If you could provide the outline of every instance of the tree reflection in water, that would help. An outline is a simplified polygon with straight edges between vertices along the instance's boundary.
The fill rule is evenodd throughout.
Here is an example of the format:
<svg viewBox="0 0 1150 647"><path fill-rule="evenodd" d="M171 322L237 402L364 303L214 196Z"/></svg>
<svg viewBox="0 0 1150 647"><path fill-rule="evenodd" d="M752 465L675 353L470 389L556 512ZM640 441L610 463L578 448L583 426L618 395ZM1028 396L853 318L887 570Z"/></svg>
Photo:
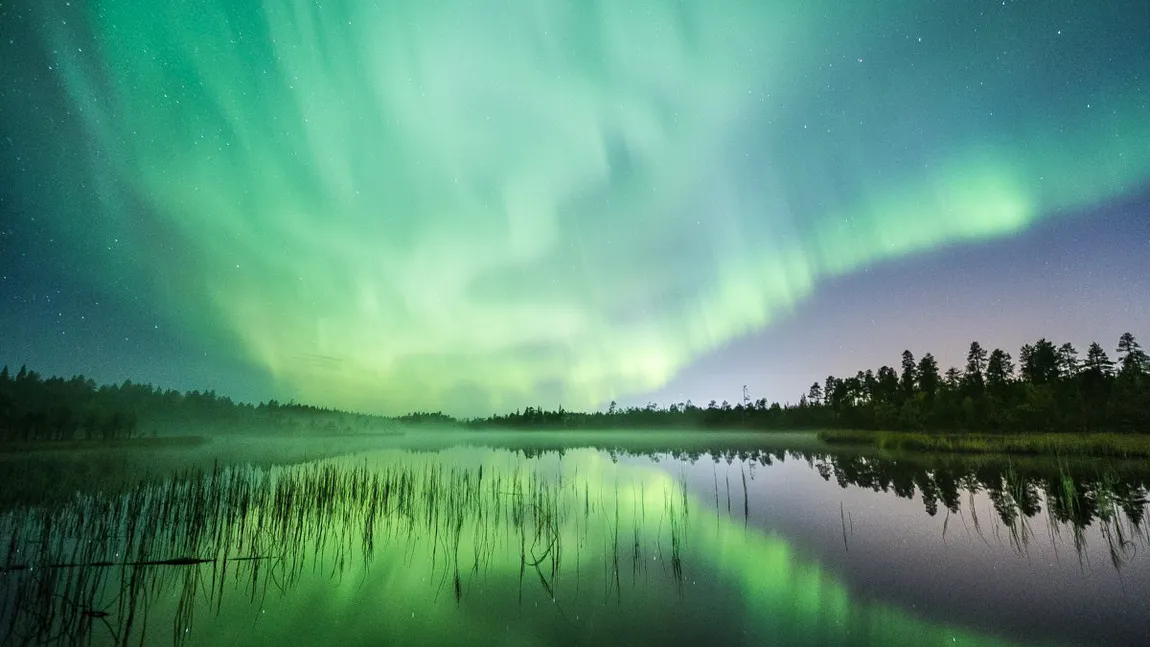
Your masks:
<svg viewBox="0 0 1150 647"><path fill-rule="evenodd" d="M518 572L518 604L524 604L524 588L537 587L566 619L558 591L563 586L579 588L586 573L593 571L603 599L620 601L625 584L661 578L681 593L688 559L701 555L683 548L703 536L691 529L692 508L710 506L708 498L690 496L685 479L632 477L625 471L596 468L554 469L564 453L537 449L487 453L508 458L503 464L459 462L439 454L398 452L380 464L360 458L326 460L292 467L217 467L144 482L122 491L78 494L71 501L50 507L22 507L0 514L0 536L6 552L0 571L0 640L3 644L144 643L150 611L166 596L172 643L182 643L198 609L219 610L238 601L260 608L270 592L284 593L317 572L337 579L354 563L365 571L381 549L424 559L437 596L453 596L458 603L493 570ZM741 533L750 532L746 468L795 459L805 462L827 481L922 500L927 515L960 514L966 504L980 534L974 503L976 493L988 496L1014 547L1024 551L1033 537L1028 520L1047 511L1052 541L1066 531L1081 556L1088 527L1097 523L1116 569L1149 539L1145 522L1147 488L1145 476L1113 466L1089 471L1066 462L918 460L800 452L726 449L712 452L649 452L649 463L709 460L738 467L734 480L726 470L727 502L718 503L719 477L715 476L715 509L706 514L740 516L730 502L731 481L743 478ZM610 468L629 452L617 447L596 455Z"/></svg>

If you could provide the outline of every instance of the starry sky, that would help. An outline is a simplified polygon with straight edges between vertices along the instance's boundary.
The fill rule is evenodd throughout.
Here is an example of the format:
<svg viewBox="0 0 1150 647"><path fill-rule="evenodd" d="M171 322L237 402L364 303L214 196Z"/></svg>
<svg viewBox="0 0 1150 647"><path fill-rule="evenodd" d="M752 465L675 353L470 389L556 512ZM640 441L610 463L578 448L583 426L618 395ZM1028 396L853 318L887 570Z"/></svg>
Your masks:
<svg viewBox="0 0 1150 647"><path fill-rule="evenodd" d="M812 381L898 361L900 351L934 352L943 367L960 364L971 339L1010 350L1040 337L1113 348L1122 331L1150 336L1150 5L1141 0L1024 2L701 0L633 1L164 0L0 1L0 362L109 381L132 379L183 389L213 389L246 400L277 398L384 414L429 409L470 416L534 405L587 409L609 402L741 400L744 383L753 396L792 402Z"/></svg>

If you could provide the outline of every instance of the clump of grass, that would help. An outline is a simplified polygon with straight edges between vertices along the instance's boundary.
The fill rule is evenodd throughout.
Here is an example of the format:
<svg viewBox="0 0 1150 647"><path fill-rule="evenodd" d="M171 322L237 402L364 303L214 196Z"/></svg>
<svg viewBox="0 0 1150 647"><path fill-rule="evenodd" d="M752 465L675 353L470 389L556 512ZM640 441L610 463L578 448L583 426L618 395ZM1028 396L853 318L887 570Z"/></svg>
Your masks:
<svg viewBox="0 0 1150 647"><path fill-rule="evenodd" d="M829 430L818 433L819 438L828 444L859 445L889 450L971 453L993 453L1124 458L1150 458L1150 435L1111 433L1010 433L998 434L976 433L942 433L938 434L915 432L841 430Z"/></svg>

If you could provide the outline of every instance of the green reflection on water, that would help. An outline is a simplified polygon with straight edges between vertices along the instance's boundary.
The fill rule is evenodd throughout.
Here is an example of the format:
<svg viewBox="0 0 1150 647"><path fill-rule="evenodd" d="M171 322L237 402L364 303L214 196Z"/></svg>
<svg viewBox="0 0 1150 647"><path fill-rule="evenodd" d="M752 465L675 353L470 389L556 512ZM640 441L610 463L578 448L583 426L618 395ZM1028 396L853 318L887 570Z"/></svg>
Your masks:
<svg viewBox="0 0 1150 647"><path fill-rule="evenodd" d="M896 607L851 598L847 588L814 562L799 558L785 539L764 533L689 493L677 464L617 462L599 451L579 450L530 458L508 451L460 449L432 454L389 452L275 469L227 468L143 484L123 495L87 495L58 510L22 510L0 517L0 538L11 536L0 613L4 644L48 642L233 644L685 644L1006 645L994 637L922 620Z"/></svg>

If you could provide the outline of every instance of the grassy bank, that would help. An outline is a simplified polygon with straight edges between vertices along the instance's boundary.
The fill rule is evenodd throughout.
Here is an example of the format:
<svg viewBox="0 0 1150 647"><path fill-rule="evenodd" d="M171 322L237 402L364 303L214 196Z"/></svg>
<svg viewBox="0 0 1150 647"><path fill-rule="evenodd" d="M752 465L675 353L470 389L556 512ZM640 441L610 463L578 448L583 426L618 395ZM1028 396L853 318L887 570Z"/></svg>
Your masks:
<svg viewBox="0 0 1150 647"><path fill-rule="evenodd" d="M1091 433L1081 434L1057 433L1006 433L1002 434L964 433L933 434L917 432L842 430L819 431L818 438L830 444L859 445L888 450L898 450L967 453L1001 453L1016 454L1137 458L1150 457L1150 434Z"/></svg>

